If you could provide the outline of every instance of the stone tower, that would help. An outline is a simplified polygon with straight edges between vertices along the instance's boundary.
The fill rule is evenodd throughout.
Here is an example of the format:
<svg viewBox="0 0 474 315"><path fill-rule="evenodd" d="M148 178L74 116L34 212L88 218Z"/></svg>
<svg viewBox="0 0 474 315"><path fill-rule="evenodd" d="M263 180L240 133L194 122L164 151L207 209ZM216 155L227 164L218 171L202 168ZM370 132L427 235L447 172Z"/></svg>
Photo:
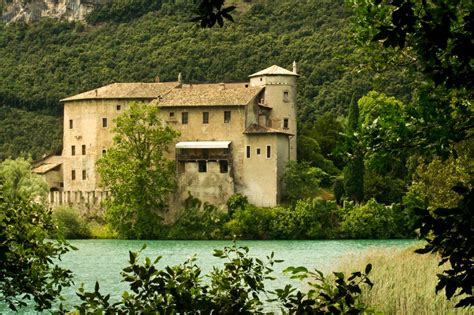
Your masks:
<svg viewBox="0 0 474 315"><path fill-rule="evenodd" d="M297 132L296 109L297 80L298 74L275 65L270 67L249 76L251 86L261 86L265 87L264 96L260 101L261 105L271 108L271 113L267 122L267 126L293 135L290 139L290 145L289 152L290 160L296 160L297 156L296 143ZM294 63L293 68L296 72L296 63Z"/></svg>

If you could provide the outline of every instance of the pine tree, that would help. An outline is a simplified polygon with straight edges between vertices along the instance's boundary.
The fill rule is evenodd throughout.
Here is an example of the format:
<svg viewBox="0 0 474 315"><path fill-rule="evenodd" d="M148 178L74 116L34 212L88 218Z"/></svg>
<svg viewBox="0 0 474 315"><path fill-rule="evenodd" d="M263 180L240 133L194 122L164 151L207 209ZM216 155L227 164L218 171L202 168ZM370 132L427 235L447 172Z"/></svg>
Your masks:
<svg viewBox="0 0 474 315"><path fill-rule="evenodd" d="M344 170L344 188L346 197L347 197L357 203L363 202L364 186L364 162L362 149L357 139L357 135L360 131L359 116L359 108L357 103L352 100L350 105L347 128L348 141L347 142L347 147L350 158Z"/></svg>

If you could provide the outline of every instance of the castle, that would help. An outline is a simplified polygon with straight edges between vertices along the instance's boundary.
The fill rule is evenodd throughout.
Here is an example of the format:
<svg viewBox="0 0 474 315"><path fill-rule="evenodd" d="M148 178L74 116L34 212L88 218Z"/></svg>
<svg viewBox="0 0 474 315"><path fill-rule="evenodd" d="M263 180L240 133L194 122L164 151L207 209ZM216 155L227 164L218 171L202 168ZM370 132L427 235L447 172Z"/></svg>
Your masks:
<svg viewBox="0 0 474 315"><path fill-rule="evenodd" d="M275 65L249 76L250 81L244 83L184 84L179 76L177 82L131 83L115 83L60 100L64 105L64 132L62 157L49 157L36 165L35 171L45 176L53 192L50 198L50 203L73 203L78 202L93 203L105 197L106 192L100 187L95 167L96 162L113 143L114 119L126 109L129 102L150 102L159 107L162 120L171 125L182 134L171 149L171 158L175 158L178 186L174 198L183 201L189 193L203 201L222 206L233 193L240 193L248 197L250 202L259 206L274 206L279 203L282 192L281 179L284 173L286 164L289 160L296 160L296 81L298 76L294 62L292 72Z"/></svg>

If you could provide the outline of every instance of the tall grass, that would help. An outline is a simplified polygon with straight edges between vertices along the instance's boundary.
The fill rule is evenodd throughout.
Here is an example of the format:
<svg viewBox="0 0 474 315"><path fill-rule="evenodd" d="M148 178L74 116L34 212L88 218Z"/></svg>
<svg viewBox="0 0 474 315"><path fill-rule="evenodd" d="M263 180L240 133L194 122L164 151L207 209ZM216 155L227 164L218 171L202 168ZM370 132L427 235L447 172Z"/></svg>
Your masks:
<svg viewBox="0 0 474 315"><path fill-rule="evenodd" d="M367 290L363 292L362 301L376 310L386 314L474 314L474 309L455 309L456 300L450 302L445 298L444 291L435 294L435 288L437 281L436 274L441 272L443 267L438 267L438 258L434 255L422 255L414 253L415 248L396 250L392 249L372 250L359 257L351 256L342 261L338 269L348 274L355 270L363 270L368 263L373 264L373 269L369 276L374 284L373 290Z"/></svg>

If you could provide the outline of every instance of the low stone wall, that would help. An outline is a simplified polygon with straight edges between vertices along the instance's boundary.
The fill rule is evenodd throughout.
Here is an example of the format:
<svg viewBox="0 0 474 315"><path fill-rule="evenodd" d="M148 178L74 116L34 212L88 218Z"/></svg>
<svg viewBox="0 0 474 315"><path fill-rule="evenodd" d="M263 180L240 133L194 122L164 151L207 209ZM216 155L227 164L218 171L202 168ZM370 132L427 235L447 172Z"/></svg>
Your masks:
<svg viewBox="0 0 474 315"><path fill-rule="evenodd" d="M64 205L67 206L80 207L95 208L100 207L102 201L106 199L109 195L109 191L50 191L48 198L48 202L51 208Z"/></svg>

